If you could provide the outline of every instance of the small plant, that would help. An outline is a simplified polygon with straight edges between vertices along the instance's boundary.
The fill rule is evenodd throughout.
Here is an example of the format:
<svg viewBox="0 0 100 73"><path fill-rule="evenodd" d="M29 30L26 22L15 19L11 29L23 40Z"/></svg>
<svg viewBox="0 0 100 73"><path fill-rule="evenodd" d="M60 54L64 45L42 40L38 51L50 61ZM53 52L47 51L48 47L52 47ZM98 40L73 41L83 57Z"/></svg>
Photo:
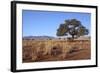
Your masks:
<svg viewBox="0 0 100 73"><path fill-rule="evenodd" d="M56 56L60 55L62 52L61 48L56 46L54 46L51 51L51 55Z"/></svg>
<svg viewBox="0 0 100 73"><path fill-rule="evenodd" d="M79 50L79 48L77 47L72 47L69 52L70 53L78 52Z"/></svg>
<svg viewBox="0 0 100 73"><path fill-rule="evenodd" d="M31 46L24 46L23 49L23 60L31 60L32 59L32 55Z"/></svg>

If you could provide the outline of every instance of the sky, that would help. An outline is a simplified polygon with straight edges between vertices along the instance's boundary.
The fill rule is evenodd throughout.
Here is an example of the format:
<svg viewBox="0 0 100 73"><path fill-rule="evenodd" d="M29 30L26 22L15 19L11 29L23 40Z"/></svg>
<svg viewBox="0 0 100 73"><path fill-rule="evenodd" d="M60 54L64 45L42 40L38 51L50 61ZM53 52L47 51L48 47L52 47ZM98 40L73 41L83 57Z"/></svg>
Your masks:
<svg viewBox="0 0 100 73"><path fill-rule="evenodd" d="M63 23L64 23L65 20L70 19L76 19L80 21L81 21L82 25L86 27L88 30L89 28L89 33L90 35L91 20L91 15L90 13L86 13L72 12L65 12L51 11L42 11L28 10L23 10L22 13L22 24L23 36L52 36L56 37L57 28L58 29L60 24Z"/></svg>

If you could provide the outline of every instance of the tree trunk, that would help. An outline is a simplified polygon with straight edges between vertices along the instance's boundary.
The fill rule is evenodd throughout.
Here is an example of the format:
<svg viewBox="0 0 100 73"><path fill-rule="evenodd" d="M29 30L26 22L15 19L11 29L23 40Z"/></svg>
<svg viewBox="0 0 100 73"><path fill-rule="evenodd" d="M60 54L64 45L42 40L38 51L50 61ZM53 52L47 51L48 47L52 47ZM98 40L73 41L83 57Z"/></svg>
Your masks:
<svg viewBox="0 0 100 73"><path fill-rule="evenodd" d="M72 39L74 39L74 35L72 35Z"/></svg>

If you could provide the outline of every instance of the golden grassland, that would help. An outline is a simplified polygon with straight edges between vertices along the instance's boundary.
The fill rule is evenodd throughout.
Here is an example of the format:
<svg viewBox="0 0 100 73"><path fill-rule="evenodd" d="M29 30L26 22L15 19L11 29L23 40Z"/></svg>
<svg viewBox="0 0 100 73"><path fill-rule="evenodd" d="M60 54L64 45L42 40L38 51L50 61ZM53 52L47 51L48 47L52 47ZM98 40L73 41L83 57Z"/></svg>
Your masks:
<svg viewBox="0 0 100 73"><path fill-rule="evenodd" d="M22 55L23 53L23 61L24 63L33 62L38 62L53 61L62 61L67 60L65 61L70 60L81 60L90 59L91 57L91 44L90 40L77 40L69 41L64 39L62 40L56 39L58 40L53 39L51 40L23 40L23 47L22 51L23 49Z"/></svg>

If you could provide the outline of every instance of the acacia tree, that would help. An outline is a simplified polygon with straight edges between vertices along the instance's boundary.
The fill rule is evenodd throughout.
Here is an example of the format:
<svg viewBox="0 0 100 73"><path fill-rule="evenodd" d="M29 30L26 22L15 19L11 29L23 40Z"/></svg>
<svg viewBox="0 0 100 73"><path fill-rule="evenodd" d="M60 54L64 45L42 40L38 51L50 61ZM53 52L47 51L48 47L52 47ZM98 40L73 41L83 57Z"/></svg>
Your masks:
<svg viewBox="0 0 100 73"><path fill-rule="evenodd" d="M85 35L87 35L89 32L87 28L86 30L86 26L85 28L81 23L81 22L76 19L67 19L69 20L64 20L66 21L62 24L60 24L59 29L58 27L56 35L59 36L68 36L68 35L72 36L72 39L76 38L74 37L79 37Z"/></svg>

